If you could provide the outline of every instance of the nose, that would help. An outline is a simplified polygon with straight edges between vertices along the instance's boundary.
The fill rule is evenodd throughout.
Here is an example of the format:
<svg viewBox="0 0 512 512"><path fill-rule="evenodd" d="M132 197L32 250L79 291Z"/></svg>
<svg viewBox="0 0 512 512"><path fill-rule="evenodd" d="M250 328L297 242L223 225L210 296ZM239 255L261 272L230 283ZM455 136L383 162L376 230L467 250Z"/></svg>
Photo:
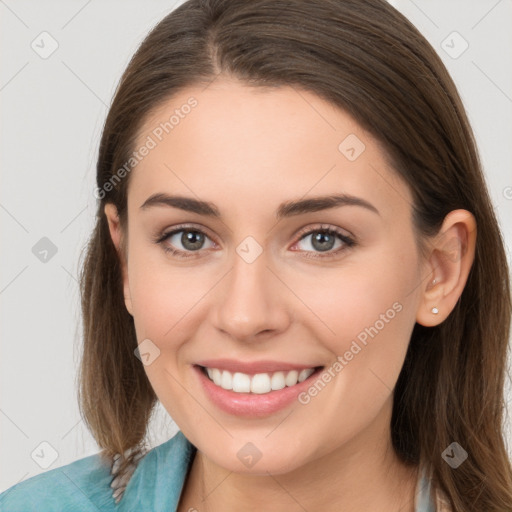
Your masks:
<svg viewBox="0 0 512 512"><path fill-rule="evenodd" d="M233 266L226 276L216 298L216 305L214 309L214 322L217 329L235 339L246 342L254 342L272 337L286 330L290 322L290 317L286 292L290 293L268 265L269 261L264 250L261 255L254 261L250 263L246 261L236 253L233 259Z"/></svg>

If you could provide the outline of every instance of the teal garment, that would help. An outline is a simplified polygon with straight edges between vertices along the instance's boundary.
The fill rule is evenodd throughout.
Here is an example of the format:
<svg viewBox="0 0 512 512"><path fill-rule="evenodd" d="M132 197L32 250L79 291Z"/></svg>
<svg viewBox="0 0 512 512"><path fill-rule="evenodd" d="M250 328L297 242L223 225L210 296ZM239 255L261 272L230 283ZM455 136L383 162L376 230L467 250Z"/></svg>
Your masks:
<svg viewBox="0 0 512 512"><path fill-rule="evenodd" d="M0 512L55 512L59 511L72 512L145 512L171 512L176 510L187 472L195 455L196 449L180 431L168 441L152 449L141 459L126 488L121 500L117 505L112 495L110 467L101 462L98 454L81 459L69 464L32 477L13 486L0 495ZM423 470L417 484L416 512L436 512L436 508L430 498L430 482Z"/></svg>

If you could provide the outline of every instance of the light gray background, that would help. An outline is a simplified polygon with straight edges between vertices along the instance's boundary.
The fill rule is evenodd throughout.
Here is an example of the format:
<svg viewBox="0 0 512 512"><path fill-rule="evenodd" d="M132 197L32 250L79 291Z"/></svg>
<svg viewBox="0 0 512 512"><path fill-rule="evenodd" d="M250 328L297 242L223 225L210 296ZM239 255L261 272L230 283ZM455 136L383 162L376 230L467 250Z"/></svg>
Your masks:
<svg viewBox="0 0 512 512"><path fill-rule="evenodd" d="M0 0L1 47L0 98L2 110L0 216L2 243L0 266L1 399L0 410L0 491L41 472L55 468L100 451L80 417L76 400L76 376L80 337L79 327L78 258L93 226L96 203L93 193L95 169L100 133L114 89L133 52L150 29L181 2L132 0L28 1ZM512 2L508 0L453 1L447 0L389 0L415 24L441 55L458 87L475 132L492 197L510 254L512 235L512 179L511 170L512 116L512 35L510 29ZM177 429L161 405L150 426L152 446L168 440ZM31 249L45 236L57 247L57 253L42 263ZM46 30L57 41L58 49L44 60L30 45L50 48L51 40L39 35ZM465 44L455 31L470 45L464 53L453 59ZM510 420L506 421L510 452L512 445ZM511 393L507 380L509 405Z"/></svg>

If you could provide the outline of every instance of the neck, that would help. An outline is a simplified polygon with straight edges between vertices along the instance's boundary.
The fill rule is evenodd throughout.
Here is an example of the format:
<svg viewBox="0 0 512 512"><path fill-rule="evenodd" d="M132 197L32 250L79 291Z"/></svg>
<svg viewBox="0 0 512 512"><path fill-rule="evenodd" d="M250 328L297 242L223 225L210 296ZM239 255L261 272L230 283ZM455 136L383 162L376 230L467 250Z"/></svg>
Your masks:
<svg viewBox="0 0 512 512"><path fill-rule="evenodd" d="M219 466L198 450L196 454L180 500L179 512L194 510L205 512L217 512L229 510L264 510L270 512L290 510L362 512L367 510L414 512L415 489L418 476L418 468L406 465L398 459L392 447L389 426L390 412L382 416L388 421L379 421L360 433L348 443L336 448L325 455L321 456L290 472L282 474L270 474L266 476L234 473Z"/></svg>

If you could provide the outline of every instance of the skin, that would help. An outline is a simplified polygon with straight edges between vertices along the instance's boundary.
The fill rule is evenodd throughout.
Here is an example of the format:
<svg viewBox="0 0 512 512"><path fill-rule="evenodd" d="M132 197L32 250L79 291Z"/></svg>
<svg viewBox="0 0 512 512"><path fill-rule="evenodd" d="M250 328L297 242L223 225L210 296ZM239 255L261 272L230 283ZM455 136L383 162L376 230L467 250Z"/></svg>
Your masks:
<svg viewBox="0 0 512 512"><path fill-rule="evenodd" d="M148 338L161 352L145 369L156 394L177 425L198 450L184 488L178 510L352 511L413 511L417 469L401 463L392 449L390 433L393 390L401 369L415 321L430 327L446 319L462 292L474 257L476 229L474 217L464 209L449 213L438 235L429 241L427 257L419 256L411 216L411 192L386 162L381 146L348 115L310 92L288 87L270 90L250 87L222 76L207 87L192 87L182 91L146 119L136 146L142 145L151 131L193 95L199 103L132 171L128 193L128 237L126 241L113 204L105 207L111 235L122 262L126 308L134 318L139 343ZM306 406L298 402L267 417L255 419L240 417L220 411L205 395L191 365L202 359L226 357L246 361L266 359L329 366L348 350L353 340L398 301L403 308ZM343 206L276 220L275 211L281 202L337 192L360 197L372 204L379 214L358 206ZM167 253L152 239L182 223L193 223L207 234L203 247L186 260ZM214 202L223 217L216 219L166 206L139 209L146 199L159 191ZM301 241L297 235L302 228L319 229L319 224L336 227L357 241L353 248L338 240L328 256L313 246L311 234ZM350 161L337 148L348 134L356 134L366 148L355 161ZM253 263L247 263L235 250L248 235L256 239L263 252ZM251 441L263 455L250 469L242 464L236 453ZM178 234L162 243L187 252Z"/></svg>

